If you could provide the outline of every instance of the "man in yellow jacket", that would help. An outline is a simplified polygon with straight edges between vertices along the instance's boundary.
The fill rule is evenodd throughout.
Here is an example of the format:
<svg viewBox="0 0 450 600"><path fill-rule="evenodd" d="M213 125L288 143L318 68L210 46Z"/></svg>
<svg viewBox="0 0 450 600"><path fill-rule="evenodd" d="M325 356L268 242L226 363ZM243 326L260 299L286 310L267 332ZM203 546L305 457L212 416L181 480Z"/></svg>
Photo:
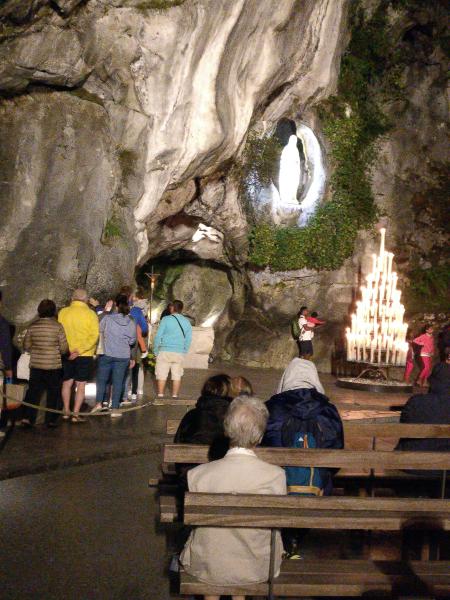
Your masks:
<svg viewBox="0 0 450 600"><path fill-rule="evenodd" d="M74 415L71 420L76 423L85 420L78 415L85 396L85 384L92 376L94 356L99 336L99 324L97 315L88 306L88 295L85 289L76 289L73 294L71 305L60 310L58 317L59 322L63 325L68 342L70 355L64 362L64 367L62 395L64 405L65 419L69 419L71 390L75 381L76 391L74 407Z"/></svg>

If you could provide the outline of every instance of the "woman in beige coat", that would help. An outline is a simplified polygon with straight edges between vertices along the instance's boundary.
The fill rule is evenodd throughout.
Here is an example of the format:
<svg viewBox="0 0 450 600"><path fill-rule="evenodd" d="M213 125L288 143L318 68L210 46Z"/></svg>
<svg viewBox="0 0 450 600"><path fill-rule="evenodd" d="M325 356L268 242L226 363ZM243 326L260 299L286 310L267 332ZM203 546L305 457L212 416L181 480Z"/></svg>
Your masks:
<svg viewBox="0 0 450 600"><path fill-rule="evenodd" d="M63 326L56 319L56 305L52 300L46 299L41 301L38 307L39 318L32 323L26 333L23 345L24 350L31 353L30 362L30 380L26 400L32 404L39 405L44 391L47 395L47 408L59 410L61 408L62 364L61 356L67 353L69 349L68 344ZM37 409L30 407L25 407L22 426L31 427L36 423ZM45 412L45 422L48 427L55 427L59 416L57 413Z"/></svg>
<svg viewBox="0 0 450 600"><path fill-rule="evenodd" d="M258 459L253 449L261 440L265 430L268 412L262 401L254 397L242 396L237 398L231 403L225 418L224 425L225 433L230 439L230 449L223 459L198 466L188 472L188 488L193 492L216 493L271 494L286 495L285 473L283 469ZM243 585L264 582L268 580L270 557L270 531L261 529L212 528L200 527L192 532L187 542L180 559L186 571L200 580L213 585ZM282 554L282 545L279 533L276 540L275 573L279 572ZM219 600L219 596L205 596L205 600ZM233 596L233 600L242 600L245 596Z"/></svg>

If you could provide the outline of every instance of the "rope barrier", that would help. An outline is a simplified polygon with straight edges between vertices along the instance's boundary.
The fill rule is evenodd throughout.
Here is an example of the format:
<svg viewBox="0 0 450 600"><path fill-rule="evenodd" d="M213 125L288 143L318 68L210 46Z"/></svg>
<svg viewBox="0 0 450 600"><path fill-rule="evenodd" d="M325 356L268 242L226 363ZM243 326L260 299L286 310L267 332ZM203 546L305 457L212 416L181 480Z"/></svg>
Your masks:
<svg viewBox="0 0 450 600"><path fill-rule="evenodd" d="M40 411L69 416L95 417L98 416L108 416L111 414L111 410L104 410L93 412L81 412L75 413L71 411L67 412L60 410L44 407L27 402L23 400L19 400L6 394L2 396L15 404L20 404ZM120 410L120 414L137 411L152 405L152 401L143 404L121 409L112 409L115 410Z"/></svg>

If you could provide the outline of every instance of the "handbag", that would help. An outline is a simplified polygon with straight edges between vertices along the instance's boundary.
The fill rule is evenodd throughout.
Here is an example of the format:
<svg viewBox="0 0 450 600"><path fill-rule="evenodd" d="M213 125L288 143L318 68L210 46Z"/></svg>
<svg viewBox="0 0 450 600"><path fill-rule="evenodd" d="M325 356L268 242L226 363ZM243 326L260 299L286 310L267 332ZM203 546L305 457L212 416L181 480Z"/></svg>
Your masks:
<svg viewBox="0 0 450 600"><path fill-rule="evenodd" d="M26 352L22 353L17 363L17 378L23 380L29 380L30 376L30 354Z"/></svg>
<svg viewBox="0 0 450 600"><path fill-rule="evenodd" d="M23 384L12 384L8 383L3 385L3 398L2 409L7 410L15 410L20 407L25 395L28 386Z"/></svg>

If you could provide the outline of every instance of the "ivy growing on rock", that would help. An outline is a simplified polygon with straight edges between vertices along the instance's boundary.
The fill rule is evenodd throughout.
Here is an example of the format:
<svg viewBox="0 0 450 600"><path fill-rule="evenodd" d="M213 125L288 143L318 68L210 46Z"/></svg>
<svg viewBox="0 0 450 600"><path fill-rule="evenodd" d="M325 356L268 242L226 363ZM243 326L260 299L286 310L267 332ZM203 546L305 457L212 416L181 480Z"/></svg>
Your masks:
<svg viewBox="0 0 450 600"><path fill-rule="evenodd" d="M402 59L396 51L396 40L390 36L387 20L387 10L394 0L383 0L370 19L366 20L359 1L352 4L351 18L351 39L342 60L337 95L322 103L318 108L323 128L323 133L329 147L329 154L332 170L329 199L320 206L305 228L291 227L277 227L264 222L255 225L250 235L250 262L259 267L268 266L274 270L287 270L304 268L327 269L337 269L353 252L358 231L370 228L377 219L377 209L371 187L371 169L377 157L377 141L389 128L389 123L383 112L381 104L384 98L402 93L398 75L402 68Z"/></svg>
<svg viewBox="0 0 450 600"><path fill-rule="evenodd" d="M243 208L250 222L254 224L257 218L255 211L255 198L259 193L263 187L269 186L275 175L276 167L279 161L282 149L282 146L276 137L268 136L260 137L254 130L248 134L245 146L239 160L234 165L232 171L232 175L238 183L239 189L239 194Z"/></svg>
<svg viewBox="0 0 450 600"><path fill-rule="evenodd" d="M111 215L107 220L104 227L102 237L102 243L105 245L111 245L113 241L118 239L122 239L124 235L124 227L120 217L115 210Z"/></svg>

